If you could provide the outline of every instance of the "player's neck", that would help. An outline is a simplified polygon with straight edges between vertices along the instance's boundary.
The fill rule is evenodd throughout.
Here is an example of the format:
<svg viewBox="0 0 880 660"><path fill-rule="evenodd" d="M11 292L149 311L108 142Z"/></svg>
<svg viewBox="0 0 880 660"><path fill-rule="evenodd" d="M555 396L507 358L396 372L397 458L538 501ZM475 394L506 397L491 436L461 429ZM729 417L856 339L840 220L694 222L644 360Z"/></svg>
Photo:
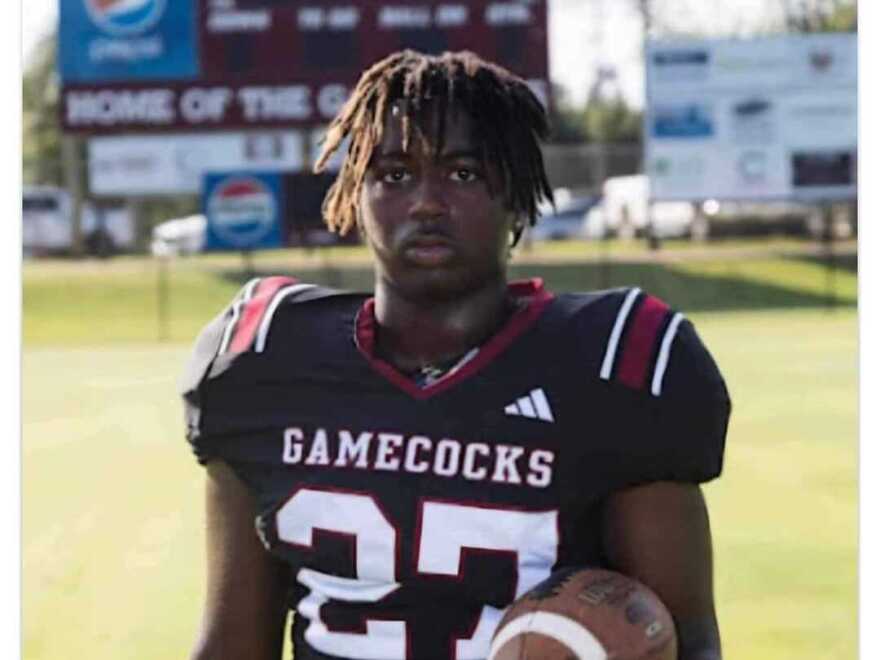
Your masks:
<svg viewBox="0 0 880 660"><path fill-rule="evenodd" d="M497 331L509 317L512 310L507 293L506 282L502 280L447 301L409 299L387 284L377 281L376 296L377 350L398 369L409 370L444 362L457 357L482 344Z"/></svg>

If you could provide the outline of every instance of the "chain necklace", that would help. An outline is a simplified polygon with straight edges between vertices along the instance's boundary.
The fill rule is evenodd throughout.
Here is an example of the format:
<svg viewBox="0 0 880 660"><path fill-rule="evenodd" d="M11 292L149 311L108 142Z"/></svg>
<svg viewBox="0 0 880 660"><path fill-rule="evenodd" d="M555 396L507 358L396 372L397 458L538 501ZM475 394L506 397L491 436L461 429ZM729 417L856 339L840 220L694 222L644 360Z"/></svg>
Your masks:
<svg viewBox="0 0 880 660"><path fill-rule="evenodd" d="M426 387L436 382L445 376L450 375L457 371L474 358L479 352L479 347L474 347L461 356L446 362L438 364L426 364L419 367L411 376L420 387Z"/></svg>

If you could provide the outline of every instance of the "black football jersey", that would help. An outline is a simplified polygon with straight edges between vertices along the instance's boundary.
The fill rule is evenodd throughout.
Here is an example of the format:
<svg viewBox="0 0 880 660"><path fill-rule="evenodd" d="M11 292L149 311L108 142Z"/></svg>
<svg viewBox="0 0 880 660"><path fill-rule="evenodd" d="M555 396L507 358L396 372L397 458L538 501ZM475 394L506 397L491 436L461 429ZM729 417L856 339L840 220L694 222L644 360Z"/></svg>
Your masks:
<svg viewBox="0 0 880 660"><path fill-rule="evenodd" d="M297 660L348 658L384 660L473 660L486 658L492 634L506 606L560 566L607 565L600 540L601 504L612 491L650 481L704 482L720 474L730 402L722 376L689 322L658 299L635 288L553 296L538 279L509 285L521 303L516 313L472 358L427 387L420 387L374 353L375 320L370 296L320 288L280 276L251 281L200 336L183 380L188 439L202 464L218 457L229 464L252 492L259 510L255 528L267 550L291 565L290 606L295 613L292 635Z"/></svg>

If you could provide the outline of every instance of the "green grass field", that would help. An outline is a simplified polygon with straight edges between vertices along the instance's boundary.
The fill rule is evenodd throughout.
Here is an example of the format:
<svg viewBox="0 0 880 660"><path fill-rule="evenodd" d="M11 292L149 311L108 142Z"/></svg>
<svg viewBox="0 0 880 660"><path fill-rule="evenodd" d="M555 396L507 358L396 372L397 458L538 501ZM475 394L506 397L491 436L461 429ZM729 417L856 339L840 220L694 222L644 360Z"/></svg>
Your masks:
<svg viewBox="0 0 880 660"><path fill-rule="evenodd" d="M197 629L203 584L202 475L183 439L175 383L194 331L229 299L243 277L235 259L210 258L171 265L170 342L156 342L156 267L146 260L128 259L108 263L29 263L24 268L23 439L23 629L25 658L153 659L185 657ZM769 254L762 257L670 260L660 263L624 258L607 269L594 261L575 263L565 258L538 266L517 265L517 274L538 273L559 290L633 282L658 293L689 313L726 374L734 402L724 476L706 488L714 527L717 600L727 658L753 660L840 660L857 657L857 327L854 303L857 279L850 259L834 274L837 307L828 307L828 270L808 256ZM309 272L305 277L367 287L370 278L361 264L335 271L305 259L286 271ZM272 260L260 258L256 268L269 271Z"/></svg>

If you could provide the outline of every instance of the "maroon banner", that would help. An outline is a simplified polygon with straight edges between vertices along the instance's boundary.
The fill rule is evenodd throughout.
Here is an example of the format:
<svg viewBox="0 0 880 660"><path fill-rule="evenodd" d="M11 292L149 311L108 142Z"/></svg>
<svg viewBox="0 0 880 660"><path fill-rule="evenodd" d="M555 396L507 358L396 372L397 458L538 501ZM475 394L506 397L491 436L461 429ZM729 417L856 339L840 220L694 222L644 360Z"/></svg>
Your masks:
<svg viewBox="0 0 880 660"><path fill-rule="evenodd" d="M548 98L547 0L491 2L485 0L449 1L362 0L358 2L331 0L192 0L199 2L200 77L187 81L120 81L82 85L65 85L62 90L61 121L64 131L97 134L140 132L314 126L330 121L365 68L394 51L409 48L429 53L468 49L511 70L528 80L540 97Z"/></svg>
<svg viewBox="0 0 880 660"><path fill-rule="evenodd" d="M104 134L133 131L150 132L166 130L234 129L256 127L288 127L321 125L329 122L345 99L350 88L342 83L239 84L233 85L222 82L201 82L193 84L177 83L149 85L117 84L97 86L68 86L62 93L61 119L65 131Z"/></svg>

